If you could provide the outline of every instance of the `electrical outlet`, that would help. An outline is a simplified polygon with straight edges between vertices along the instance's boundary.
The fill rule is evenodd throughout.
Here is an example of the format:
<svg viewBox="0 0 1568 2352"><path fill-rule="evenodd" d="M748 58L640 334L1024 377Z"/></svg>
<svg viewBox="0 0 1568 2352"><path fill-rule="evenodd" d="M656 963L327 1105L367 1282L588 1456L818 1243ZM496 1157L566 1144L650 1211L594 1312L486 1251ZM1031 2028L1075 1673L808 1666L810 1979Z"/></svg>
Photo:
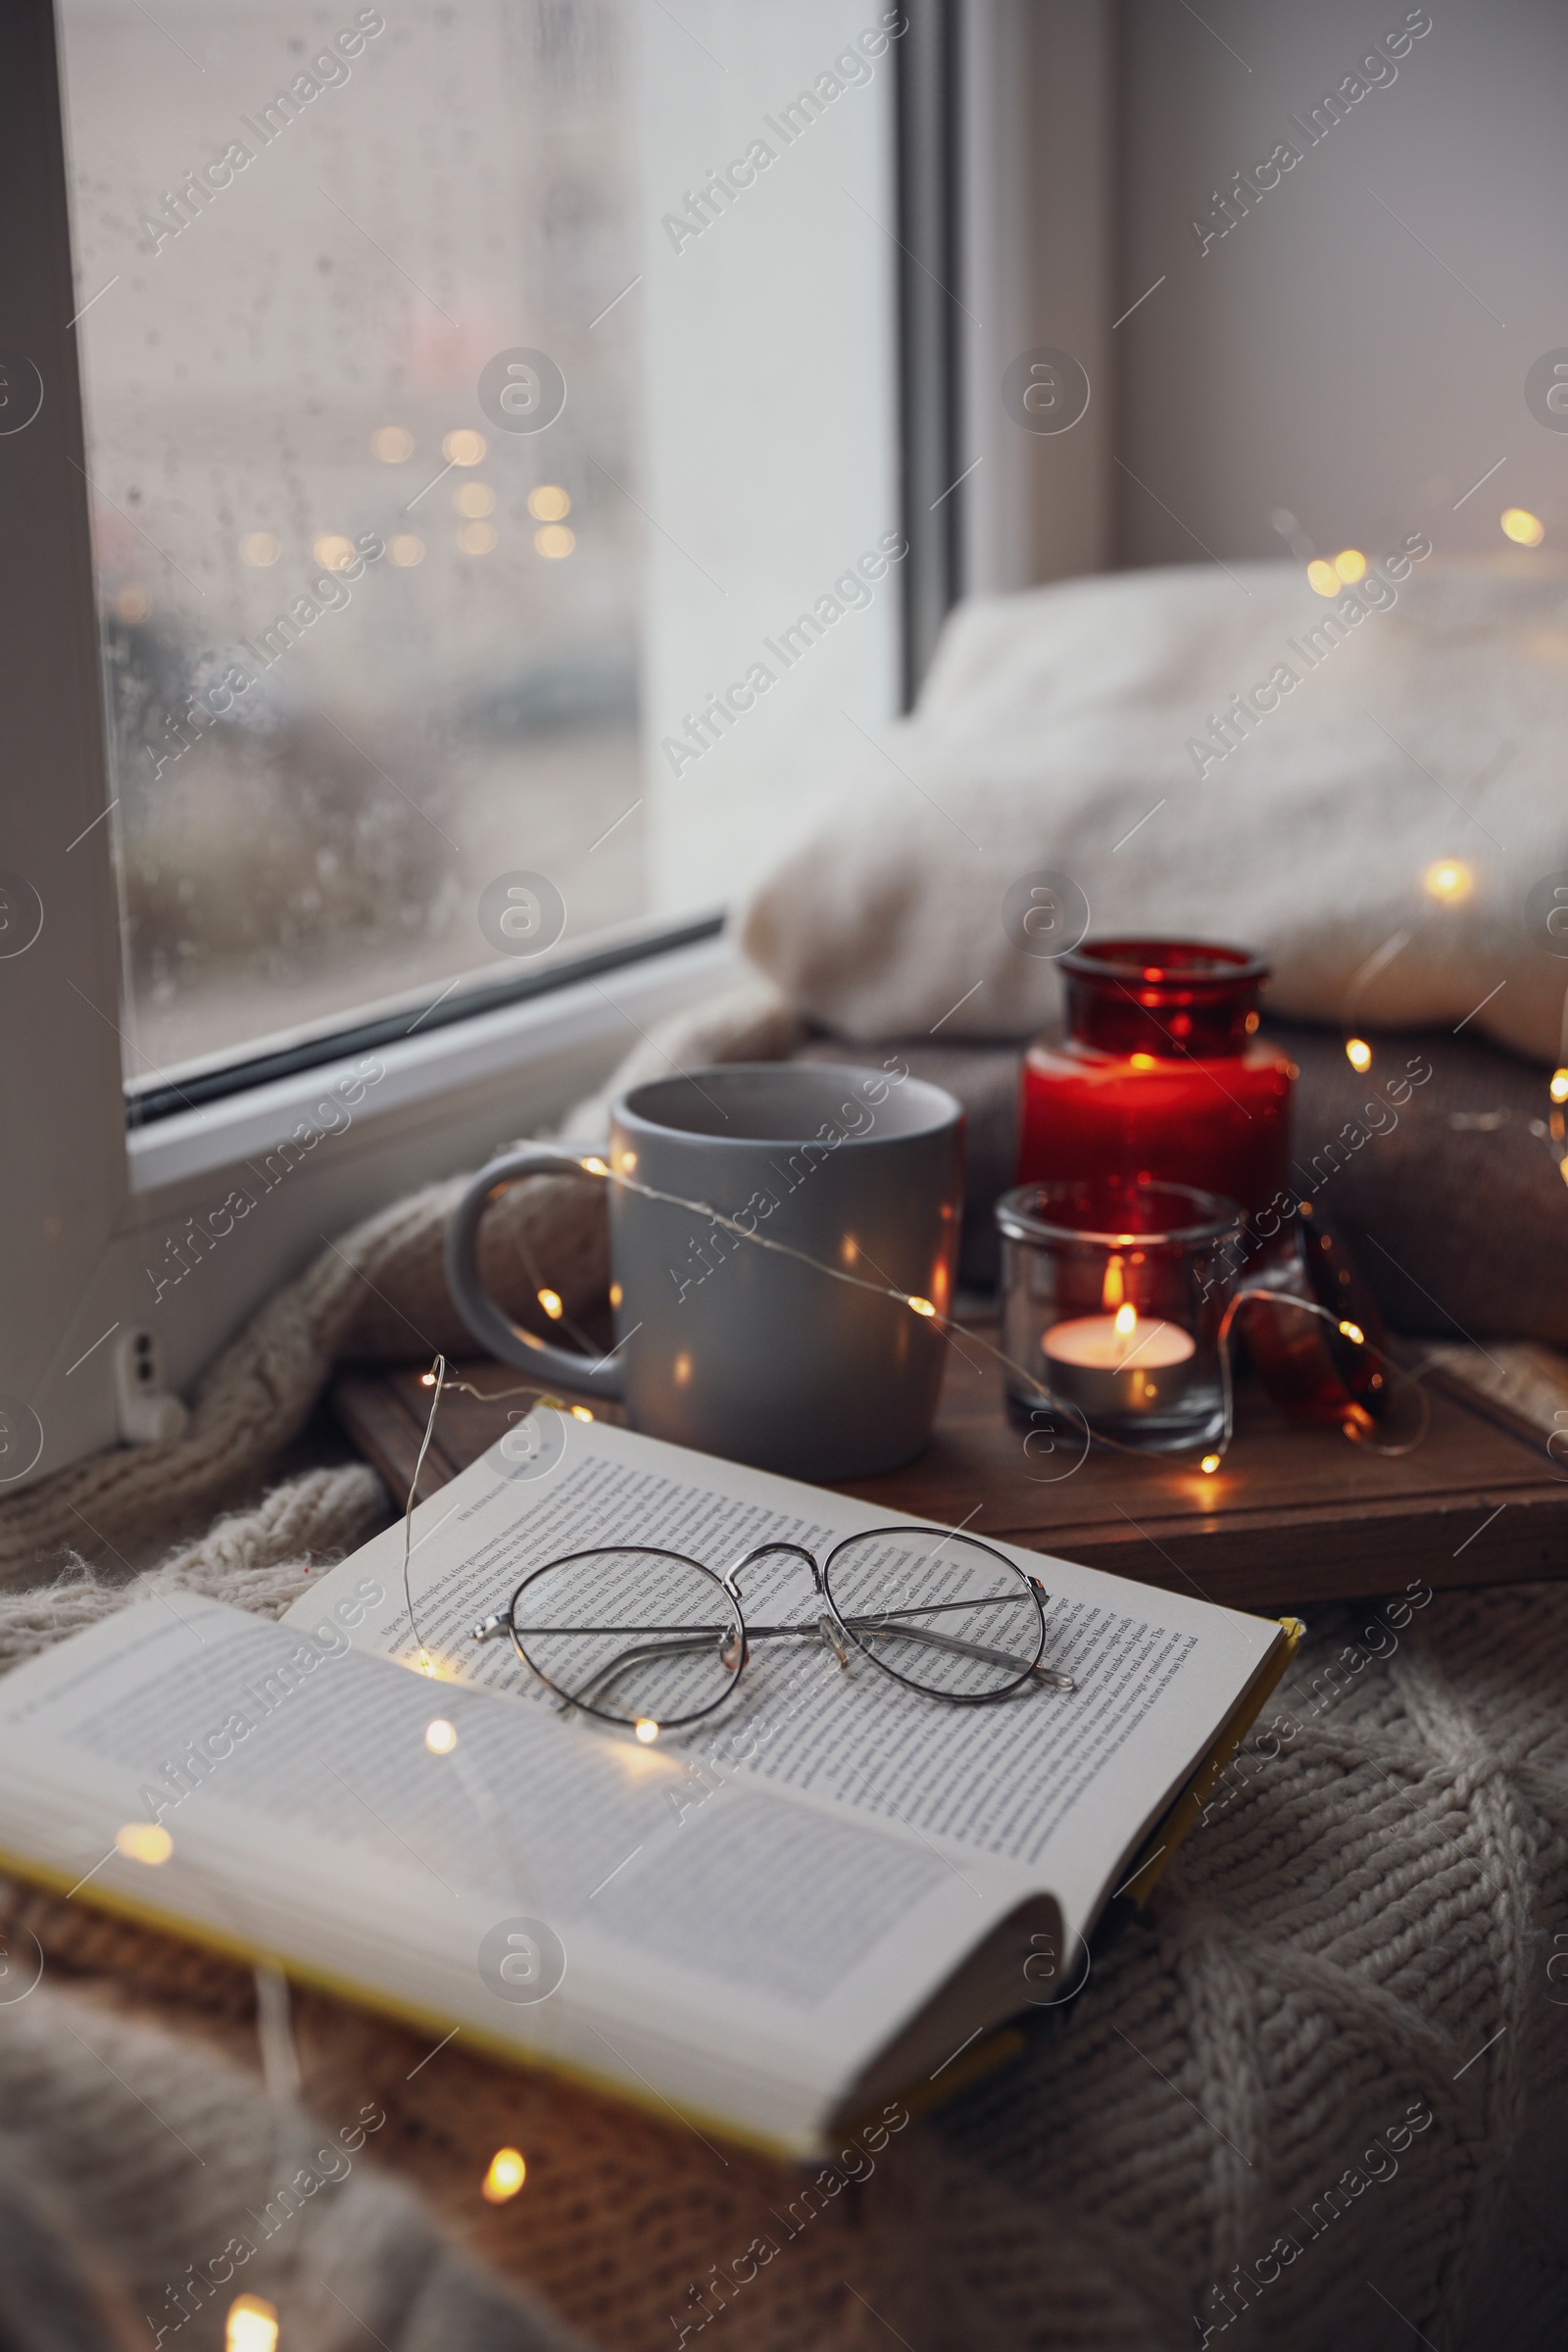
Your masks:
<svg viewBox="0 0 1568 2352"><path fill-rule="evenodd" d="M129 1445L167 1444L182 1435L189 1421L189 1411L179 1397L164 1387L161 1357L154 1333L143 1326L118 1334L115 1357L116 1397L119 1432L122 1443Z"/></svg>

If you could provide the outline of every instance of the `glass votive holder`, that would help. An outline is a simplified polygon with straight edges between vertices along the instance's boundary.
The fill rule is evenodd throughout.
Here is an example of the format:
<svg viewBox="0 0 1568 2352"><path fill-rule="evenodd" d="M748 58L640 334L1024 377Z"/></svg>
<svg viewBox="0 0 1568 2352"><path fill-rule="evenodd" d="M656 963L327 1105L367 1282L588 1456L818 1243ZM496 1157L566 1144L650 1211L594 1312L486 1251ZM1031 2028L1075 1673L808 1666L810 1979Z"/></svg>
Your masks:
<svg viewBox="0 0 1568 2352"><path fill-rule="evenodd" d="M1121 1446L1157 1452L1193 1448L1221 1435L1225 1417L1219 1329L1240 1260L1241 1211L1233 1200L1174 1183L1101 1176L1054 1179L1018 1187L1001 1198L995 1212L1002 1239L1002 1350L1009 1360L1005 1386L1010 1413L1034 1429L1050 1409Z"/></svg>

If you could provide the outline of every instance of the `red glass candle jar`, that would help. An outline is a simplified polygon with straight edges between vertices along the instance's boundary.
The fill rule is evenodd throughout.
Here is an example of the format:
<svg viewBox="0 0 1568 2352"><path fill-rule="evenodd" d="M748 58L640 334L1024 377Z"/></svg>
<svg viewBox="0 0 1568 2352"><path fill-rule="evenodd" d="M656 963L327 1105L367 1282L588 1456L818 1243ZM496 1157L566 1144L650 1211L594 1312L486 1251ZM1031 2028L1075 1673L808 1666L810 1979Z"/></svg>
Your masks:
<svg viewBox="0 0 1568 2352"><path fill-rule="evenodd" d="M1264 1208L1287 1184L1289 1121L1295 1067L1284 1053L1258 1040L1257 996L1269 966L1242 950L1169 940L1112 939L1085 944L1059 958L1066 986L1068 1035L1032 1044L1023 1062L1018 1182L1105 1177L1183 1184L1224 1197L1251 1212Z"/></svg>

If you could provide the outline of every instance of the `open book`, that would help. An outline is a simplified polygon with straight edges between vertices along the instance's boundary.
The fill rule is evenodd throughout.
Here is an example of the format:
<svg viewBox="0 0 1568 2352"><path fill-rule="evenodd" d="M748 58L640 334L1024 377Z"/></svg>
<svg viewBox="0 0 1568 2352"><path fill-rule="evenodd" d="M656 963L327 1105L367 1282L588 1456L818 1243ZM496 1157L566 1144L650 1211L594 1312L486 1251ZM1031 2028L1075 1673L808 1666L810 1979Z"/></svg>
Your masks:
<svg viewBox="0 0 1568 2352"><path fill-rule="evenodd" d="M1179 1832L1182 1792L1223 1762L1288 1660L1294 1629L1005 1545L1048 1588L1046 1661L1076 1681L983 1706L947 1707L815 1642L761 1644L720 1711L649 1746L562 1708L504 1642L477 1644L471 1631L534 1566L597 1543L664 1544L722 1570L769 1537L824 1550L888 1511L546 1409L527 1477L495 1447L414 1514L409 1571L419 1641L405 1605L401 1524L323 1576L278 1624L186 1595L134 1605L0 1680L0 1862L18 1873L382 2006L767 2147L803 2155L896 2094L939 2094L965 2076L989 2028L1082 1982L1092 1923L1131 1875L1144 1884ZM804 1616L801 1566L778 1560L776 1601Z"/></svg>

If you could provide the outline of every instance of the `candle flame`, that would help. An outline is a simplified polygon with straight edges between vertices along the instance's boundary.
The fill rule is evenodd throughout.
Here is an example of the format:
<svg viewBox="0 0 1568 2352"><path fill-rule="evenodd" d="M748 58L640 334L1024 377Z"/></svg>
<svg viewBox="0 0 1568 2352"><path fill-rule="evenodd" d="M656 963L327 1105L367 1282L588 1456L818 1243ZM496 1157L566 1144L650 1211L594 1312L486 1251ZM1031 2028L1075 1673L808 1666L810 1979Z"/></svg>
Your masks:
<svg viewBox="0 0 1568 2352"><path fill-rule="evenodd" d="M1117 1308L1113 1320L1113 1327L1118 1337L1126 1338L1132 1334L1137 1324L1136 1308L1130 1303L1124 1303Z"/></svg>

